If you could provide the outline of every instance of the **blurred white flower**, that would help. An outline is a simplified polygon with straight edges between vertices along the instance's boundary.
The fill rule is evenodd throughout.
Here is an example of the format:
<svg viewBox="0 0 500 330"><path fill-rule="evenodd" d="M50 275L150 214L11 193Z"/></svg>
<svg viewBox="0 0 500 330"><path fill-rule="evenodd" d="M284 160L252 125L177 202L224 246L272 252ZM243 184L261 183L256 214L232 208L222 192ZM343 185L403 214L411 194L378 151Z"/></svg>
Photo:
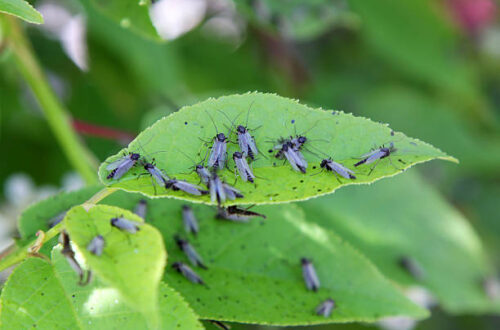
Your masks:
<svg viewBox="0 0 500 330"><path fill-rule="evenodd" d="M83 71L88 71L88 55L86 39L86 21L83 15L79 14L72 14L69 9L58 3L49 1L44 1L36 8L43 14L45 23L38 27L47 33L49 37L59 40L65 52L72 61Z"/></svg>
<svg viewBox="0 0 500 330"><path fill-rule="evenodd" d="M207 17L209 17L203 26L203 32L208 35L214 36L237 46L242 42L245 29L245 23L244 21L237 12L234 2L229 0L208 0Z"/></svg>
<svg viewBox="0 0 500 330"><path fill-rule="evenodd" d="M418 286L408 287L404 292L407 297L416 304L424 308L430 308L436 304L436 300L428 290L422 287ZM406 317L387 317L377 322L377 325L381 328L387 330L409 330L413 329L416 325L418 321L414 319Z"/></svg>
<svg viewBox="0 0 500 330"><path fill-rule="evenodd" d="M160 0L153 4L150 9L150 17L159 35L163 38L168 40L172 40L188 32L199 24L205 16L207 5L206 0Z"/></svg>

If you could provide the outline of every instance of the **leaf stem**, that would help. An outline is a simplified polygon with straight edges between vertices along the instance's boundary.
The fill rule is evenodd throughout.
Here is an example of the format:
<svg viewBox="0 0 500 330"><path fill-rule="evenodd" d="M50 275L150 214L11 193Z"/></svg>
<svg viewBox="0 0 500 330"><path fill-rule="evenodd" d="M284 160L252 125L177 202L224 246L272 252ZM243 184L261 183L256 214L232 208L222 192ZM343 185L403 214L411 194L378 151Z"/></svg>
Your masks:
<svg viewBox="0 0 500 330"><path fill-rule="evenodd" d="M73 129L68 114L50 86L35 56L32 48L22 28L16 18L3 15L0 18L0 23L3 28L8 46L12 50L15 63L19 71L29 85L40 105L51 128L63 151L71 164L88 184L92 184L97 183L97 175L96 175L98 163L93 154L86 148Z"/></svg>
<svg viewBox="0 0 500 330"><path fill-rule="evenodd" d="M82 205L87 211L94 206L99 202L106 197L110 195L118 190L117 188L110 188L106 187L101 190L95 194L88 200L84 203Z"/></svg>

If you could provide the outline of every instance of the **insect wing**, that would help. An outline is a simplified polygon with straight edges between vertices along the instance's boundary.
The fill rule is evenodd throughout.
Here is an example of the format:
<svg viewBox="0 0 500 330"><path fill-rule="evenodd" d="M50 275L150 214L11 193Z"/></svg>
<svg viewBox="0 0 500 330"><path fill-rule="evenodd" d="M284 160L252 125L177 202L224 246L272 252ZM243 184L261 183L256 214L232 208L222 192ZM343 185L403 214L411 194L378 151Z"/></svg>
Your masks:
<svg viewBox="0 0 500 330"><path fill-rule="evenodd" d="M327 299L319 305L316 309L316 314L321 316L328 317L331 315L332 311L335 306L335 304L334 300L330 299Z"/></svg>
<svg viewBox="0 0 500 330"><path fill-rule="evenodd" d="M87 249L88 251L97 256L101 256L105 245L105 241L103 237L101 235L97 235L99 236L94 237L90 243L88 244Z"/></svg>
<svg viewBox="0 0 500 330"><path fill-rule="evenodd" d="M127 156L124 157L122 157L112 162L106 166L106 169L110 171L111 171L119 167L121 163L130 158Z"/></svg>
<svg viewBox="0 0 500 330"><path fill-rule="evenodd" d="M187 243L183 245L183 249L187 257L191 263L192 265L201 267L202 268L206 268L201 258L192 245L186 242Z"/></svg>
<svg viewBox="0 0 500 330"><path fill-rule="evenodd" d="M117 167L115 172L113 176L113 179L119 179L125 174L135 165L136 161L129 158L127 158Z"/></svg>
<svg viewBox="0 0 500 330"><path fill-rule="evenodd" d="M242 180L246 182L248 180L247 171L248 164L246 164L246 161L242 158L235 158L235 163L240 176Z"/></svg>
<svg viewBox="0 0 500 330"><path fill-rule="evenodd" d="M199 196L203 194L203 192L202 187L183 181L175 181L174 184L175 187L178 188L178 189L190 194Z"/></svg>
<svg viewBox="0 0 500 330"><path fill-rule="evenodd" d="M306 261L308 262L303 262L302 269L303 267L303 277L306 284L306 286L309 290L316 291L319 289L320 285L319 279L316 273L315 269L313 265L310 261Z"/></svg>
<svg viewBox="0 0 500 330"><path fill-rule="evenodd" d="M194 214L193 210L189 207L185 206L182 211L184 225L186 232L191 232L195 234L197 234L199 230L199 226Z"/></svg>
<svg viewBox="0 0 500 330"><path fill-rule="evenodd" d="M133 221L123 218L117 217L119 218L115 218L111 219L111 225L121 230L129 232L130 234L134 234L138 231L140 230L138 225L140 224L137 222Z"/></svg>
<svg viewBox="0 0 500 330"><path fill-rule="evenodd" d="M354 172L340 164L333 161L329 161L327 166L333 171L337 173L343 177L348 179L352 178L356 178L354 176Z"/></svg>

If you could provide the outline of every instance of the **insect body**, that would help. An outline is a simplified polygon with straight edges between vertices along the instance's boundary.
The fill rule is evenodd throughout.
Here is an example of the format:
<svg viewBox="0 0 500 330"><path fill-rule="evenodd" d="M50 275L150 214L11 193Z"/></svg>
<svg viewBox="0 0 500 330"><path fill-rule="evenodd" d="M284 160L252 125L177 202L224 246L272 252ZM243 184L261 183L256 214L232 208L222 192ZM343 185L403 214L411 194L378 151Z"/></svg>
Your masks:
<svg viewBox="0 0 500 330"><path fill-rule="evenodd" d="M181 262L176 262L174 263L173 263L172 267L180 273L186 278L193 283L205 285L204 281L201 279L202 278L188 266L185 264Z"/></svg>
<svg viewBox="0 0 500 330"><path fill-rule="evenodd" d="M219 204L223 203L228 199L233 200L237 198L242 198L243 196L239 190L224 182L220 178L215 171L213 171L210 178L209 185L210 192L211 196L211 201Z"/></svg>
<svg viewBox="0 0 500 330"><path fill-rule="evenodd" d="M336 162L335 162L331 159L323 159L320 165L320 167L332 172L336 175L338 174L339 175L347 179L356 179L355 174L353 171L342 165Z"/></svg>
<svg viewBox="0 0 500 330"><path fill-rule="evenodd" d="M88 284L91 278L91 272L87 270L87 277L84 281L84 272L80 265L75 258L75 254L71 246L70 241L70 237L65 231L61 232L60 241L63 247L61 253L66 259L73 270L78 274L79 278L78 285L84 285Z"/></svg>
<svg viewBox="0 0 500 330"><path fill-rule="evenodd" d="M371 169L369 173L370 175L378 163L379 160L389 157L391 154L397 151L397 149L395 148L393 143L390 143L389 147L387 147L383 146L373 151L362 156L361 156L363 159L353 165L356 167L359 166L363 164L369 164L374 162L377 161L377 162Z"/></svg>
<svg viewBox="0 0 500 330"><path fill-rule="evenodd" d="M227 144L228 140L224 134L225 133L219 133L215 136L211 151L210 156L208 160L208 167L212 167L220 170L224 169L226 160L227 152Z"/></svg>
<svg viewBox="0 0 500 330"><path fill-rule="evenodd" d="M141 223L135 222L137 221L132 221L122 217L115 217L110 220L111 225L123 231L125 231L131 234L135 234L136 233L140 230L139 225Z"/></svg>
<svg viewBox="0 0 500 330"><path fill-rule="evenodd" d="M48 224L49 228L51 228L55 226L61 222L64 218L67 212L67 210L60 213L54 217L49 220Z"/></svg>
<svg viewBox="0 0 500 330"><path fill-rule="evenodd" d="M290 142L286 142L282 147L281 151L294 170L299 171L303 173L306 173L306 169L308 165L306 160L304 158L300 150L294 150L293 144Z"/></svg>
<svg viewBox="0 0 500 330"><path fill-rule="evenodd" d="M320 304L316 309L316 314L322 316L323 316L326 318L330 316L332 312L332 311L335 307L335 302L333 299L329 298Z"/></svg>
<svg viewBox="0 0 500 330"><path fill-rule="evenodd" d="M145 163L144 168L151 176L155 180L157 184L161 186L165 186L166 183L169 179L169 177L161 170L152 163Z"/></svg>
<svg viewBox="0 0 500 330"><path fill-rule="evenodd" d="M183 221L186 232L191 233L195 235L199 232L199 226L192 209L188 206L187 205L183 205L182 209L182 213Z"/></svg>
<svg viewBox="0 0 500 330"><path fill-rule="evenodd" d="M166 181L165 186L165 188L175 190L173 191L178 191L180 190L185 192L189 194L198 196L208 194L208 191L204 190L203 189L203 188L197 185L192 184L182 180L171 179L171 180Z"/></svg>
<svg viewBox="0 0 500 330"><path fill-rule="evenodd" d="M180 249L184 252L192 265L195 266L205 269L207 269L207 268L204 264L201 258L195 250L193 246L186 240L182 239L178 236L175 236L175 240Z"/></svg>
<svg viewBox="0 0 500 330"><path fill-rule="evenodd" d="M309 290L316 291L320 288L320 283L315 269L310 259L304 258L301 259L303 277L305 282L306 286Z"/></svg>
<svg viewBox="0 0 500 330"><path fill-rule="evenodd" d="M241 125L239 125L236 130L238 137L238 141L239 147L242 153L246 156L254 160L256 155L258 154L258 150L253 137L252 137L247 128Z"/></svg>
<svg viewBox="0 0 500 330"><path fill-rule="evenodd" d="M195 170L199 177L201 182L206 186L208 187L210 179L210 174L209 170L205 167L201 165L196 165Z"/></svg>
<svg viewBox="0 0 500 330"><path fill-rule="evenodd" d="M416 260L410 257L404 256L399 259L399 265L404 269L412 276L417 280L421 280L424 276L424 272L420 265L418 264Z"/></svg>
<svg viewBox="0 0 500 330"><path fill-rule="evenodd" d="M147 201L143 199L140 199L134 210L134 213L141 217L143 219L145 219L147 211Z"/></svg>
<svg viewBox="0 0 500 330"><path fill-rule="evenodd" d="M101 256L105 245L105 241L103 237L104 236L98 235L97 236L93 238L89 244L87 246L87 250L91 253L97 256Z"/></svg>
<svg viewBox="0 0 500 330"><path fill-rule="evenodd" d="M238 169L239 174L243 181L249 181L253 184L255 177L249 166L243 153L239 152L234 152L233 155L233 159L236 165L237 171Z"/></svg>
<svg viewBox="0 0 500 330"><path fill-rule="evenodd" d="M106 168L107 170L112 171L108 174L107 179L114 179L118 180L132 168L136 164L140 157L139 153L131 153L109 164Z"/></svg>
<svg viewBox="0 0 500 330"><path fill-rule="evenodd" d="M224 330L229 330L232 328L229 325L219 321L213 320L207 320L211 323L218 328Z"/></svg>
<svg viewBox="0 0 500 330"><path fill-rule="evenodd" d="M247 209L242 209L235 206L230 206L226 208L219 207L216 217L220 219L228 220L236 222L248 222L251 218L256 217L261 217L265 219L266 217L265 215L250 211Z"/></svg>

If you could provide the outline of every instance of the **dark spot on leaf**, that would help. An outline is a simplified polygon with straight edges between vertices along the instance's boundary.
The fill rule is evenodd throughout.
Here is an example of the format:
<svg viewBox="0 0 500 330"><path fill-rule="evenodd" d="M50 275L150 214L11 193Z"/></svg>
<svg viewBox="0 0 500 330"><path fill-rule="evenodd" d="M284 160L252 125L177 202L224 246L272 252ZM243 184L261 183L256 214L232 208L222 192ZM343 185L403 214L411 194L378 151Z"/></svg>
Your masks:
<svg viewBox="0 0 500 330"><path fill-rule="evenodd" d="M314 166L311 168L315 169L318 167Z"/></svg>
<svg viewBox="0 0 500 330"><path fill-rule="evenodd" d="M323 190L321 189L317 189L318 192L321 192Z"/></svg>
<svg viewBox="0 0 500 330"><path fill-rule="evenodd" d="M196 301L199 302L200 302L200 298L196 298Z"/></svg>
<svg viewBox="0 0 500 330"><path fill-rule="evenodd" d="M187 125L189 123L187 121L183 124Z"/></svg>
<svg viewBox="0 0 500 330"><path fill-rule="evenodd" d="M294 190L296 190L298 188L295 186L291 188Z"/></svg>
<svg viewBox="0 0 500 330"><path fill-rule="evenodd" d="M44 292L41 292L41 296L44 296Z"/></svg>
<svg viewBox="0 0 500 330"><path fill-rule="evenodd" d="M304 181L305 180L300 180L300 183L303 183Z"/></svg>
<svg viewBox="0 0 500 330"><path fill-rule="evenodd" d="M75 298L75 294L74 295L73 293L72 298Z"/></svg>
<svg viewBox="0 0 500 330"><path fill-rule="evenodd" d="M240 246L241 250L245 250L246 248L247 247L243 244Z"/></svg>
<svg viewBox="0 0 500 330"><path fill-rule="evenodd" d="M164 294L165 299L167 297L169 296L166 294Z"/></svg>
<svg viewBox="0 0 500 330"><path fill-rule="evenodd" d="M271 153L274 151L271 149L269 149L268 152Z"/></svg>
<svg viewBox="0 0 500 330"><path fill-rule="evenodd" d="M293 120L292 118L291 123L294 124L295 122L294 118Z"/></svg>
<svg viewBox="0 0 500 330"><path fill-rule="evenodd" d="M35 324L33 324L32 327L35 328L38 326Z"/></svg>

